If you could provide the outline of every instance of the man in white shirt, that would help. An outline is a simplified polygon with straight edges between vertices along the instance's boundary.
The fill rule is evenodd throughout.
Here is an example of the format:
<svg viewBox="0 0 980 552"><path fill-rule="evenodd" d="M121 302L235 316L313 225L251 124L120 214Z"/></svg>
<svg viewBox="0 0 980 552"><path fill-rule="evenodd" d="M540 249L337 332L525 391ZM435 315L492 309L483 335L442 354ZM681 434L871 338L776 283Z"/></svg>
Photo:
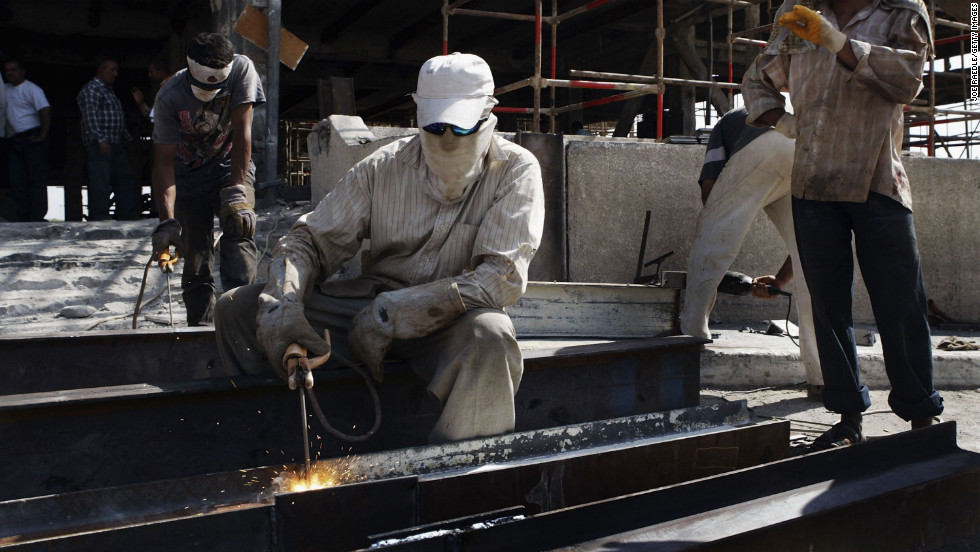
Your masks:
<svg viewBox="0 0 980 552"><path fill-rule="evenodd" d="M6 135L9 142L9 171L11 191L17 206L19 220L23 222L43 221L47 211L47 137L51 122L50 105L41 88L26 79L26 69L19 59L11 59L4 62L5 90L7 103L6 116Z"/></svg>

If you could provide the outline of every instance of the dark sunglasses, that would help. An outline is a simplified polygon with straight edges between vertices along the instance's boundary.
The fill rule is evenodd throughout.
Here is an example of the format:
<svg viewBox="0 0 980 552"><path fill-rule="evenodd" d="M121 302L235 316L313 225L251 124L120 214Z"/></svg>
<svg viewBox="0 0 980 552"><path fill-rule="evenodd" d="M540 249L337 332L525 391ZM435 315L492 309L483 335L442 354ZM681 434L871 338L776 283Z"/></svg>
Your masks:
<svg viewBox="0 0 980 552"><path fill-rule="evenodd" d="M474 127L467 129L462 129L457 126L446 123L434 123L423 127L423 130L432 134L439 135L443 135L447 129L451 129L452 133L456 136L467 136L476 132L487 119L481 119Z"/></svg>

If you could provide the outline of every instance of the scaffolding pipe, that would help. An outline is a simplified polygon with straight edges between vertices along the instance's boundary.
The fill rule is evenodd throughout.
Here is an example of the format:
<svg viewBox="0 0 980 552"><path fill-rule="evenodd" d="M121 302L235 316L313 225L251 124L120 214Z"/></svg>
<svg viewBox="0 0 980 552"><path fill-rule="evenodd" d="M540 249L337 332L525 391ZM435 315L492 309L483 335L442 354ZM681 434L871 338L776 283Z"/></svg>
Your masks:
<svg viewBox="0 0 980 552"><path fill-rule="evenodd" d="M764 32L772 31L773 24L766 25L732 33L731 36L734 38L744 37Z"/></svg>
<svg viewBox="0 0 980 552"><path fill-rule="evenodd" d="M535 14L534 19L535 23L534 38L534 57L535 61L534 76L534 109L532 129L535 133L540 132L541 90L542 38L542 0L536 0L535 5Z"/></svg>
<svg viewBox="0 0 980 552"><path fill-rule="evenodd" d="M593 0L587 4L578 8L573 9L565 13L557 16L556 24L566 19L597 8L615 0Z"/></svg>
<svg viewBox="0 0 980 552"><path fill-rule="evenodd" d="M592 79L615 79L629 82L629 81L647 84L655 84L660 83L692 86L714 88L741 88L739 83L711 81L705 81L688 79L668 78L661 78L656 76L642 75L634 75L617 73L601 72L582 70L570 70L570 75L574 77L580 77Z"/></svg>
<svg viewBox="0 0 980 552"><path fill-rule="evenodd" d="M657 75L663 83L664 65L664 44L665 34L663 0L657 0L658 20L658 26L656 31L656 35L658 44L658 68ZM663 135L664 92L662 89L657 95L657 139L662 141Z"/></svg>
<svg viewBox="0 0 980 552"><path fill-rule="evenodd" d="M607 97L591 100L558 108L553 110L556 115L576 110L630 99L633 98L653 93L649 91L637 90L609 96Z"/></svg>
<svg viewBox="0 0 980 552"><path fill-rule="evenodd" d="M663 90L662 85L658 84L650 84L619 82L602 82L575 80L559 79L542 79L542 86L548 86L566 88L577 88L607 90L641 90L653 93Z"/></svg>
<svg viewBox="0 0 980 552"><path fill-rule="evenodd" d="M266 130L264 156L264 177L265 183L270 183L276 180L278 175L278 136L279 114L279 74L281 23L281 0L269 0L266 12L268 22L267 75ZM265 191L264 198L270 200L275 198L276 186L270 186Z"/></svg>
<svg viewBox="0 0 980 552"><path fill-rule="evenodd" d="M558 9L557 4L557 0L552 0L551 35L551 50L550 79L557 79L556 69L557 59L557 32L558 28L557 13ZM552 108L550 116L550 127L552 132L556 132L556 121L555 114L553 110L556 106L556 88L551 86L550 93L550 108Z"/></svg>
<svg viewBox="0 0 980 552"><path fill-rule="evenodd" d="M466 15L471 16L518 21L537 22L538 20L538 16L489 11L465 9L451 9L451 15Z"/></svg>
<svg viewBox="0 0 980 552"><path fill-rule="evenodd" d="M941 18L934 18L933 20L937 25L941 25L961 30L968 31L972 30L970 25L962 23Z"/></svg>
<svg viewBox="0 0 980 552"><path fill-rule="evenodd" d="M730 4L728 10L728 27L727 31L728 39L728 80L729 82L733 81L733 75L734 43L732 38L734 15L734 4ZM734 102L733 97L733 90L729 88L728 101L728 110L730 111L733 107Z"/></svg>
<svg viewBox="0 0 980 552"><path fill-rule="evenodd" d="M935 74L935 56L930 56L929 66L930 70L929 106L932 110L929 114L929 141L928 154L931 158L935 156L935 143L934 139L935 133L935 109L936 105ZM931 23L935 21L935 0L929 0L929 15ZM935 36L935 23L932 23L933 36Z"/></svg>
<svg viewBox="0 0 980 552"><path fill-rule="evenodd" d="M707 73L705 81L712 81L714 58L714 36L713 19L710 6L706 5L707 11L708 32ZM711 89L706 89L707 95L705 102L706 106L705 113L705 126L711 126Z"/></svg>
<svg viewBox="0 0 980 552"><path fill-rule="evenodd" d="M970 35L967 34L963 35L958 35L953 37L949 37L944 39L935 40L933 45L938 46L958 42L967 41L970 37Z"/></svg>
<svg viewBox="0 0 980 552"><path fill-rule="evenodd" d="M442 47L442 55L448 55L448 39L449 17L449 11L450 9L448 0L443 0L443 10L442 8L443 22ZM467 0L460 0L465 1Z"/></svg>
<svg viewBox="0 0 980 552"><path fill-rule="evenodd" d="M522 88L533 85L533 80L532 76L527 78L507 85L495 88L494 95L497 96Z"/></svg>
<svg viewBox="0 0 980 552"><path fill-rule="evenodd" d="M740 37L738 38L732 38L731 43L743 44L752 46L761 47L765 47L768 43L765 41L756 40L745 38Z"/></svg>

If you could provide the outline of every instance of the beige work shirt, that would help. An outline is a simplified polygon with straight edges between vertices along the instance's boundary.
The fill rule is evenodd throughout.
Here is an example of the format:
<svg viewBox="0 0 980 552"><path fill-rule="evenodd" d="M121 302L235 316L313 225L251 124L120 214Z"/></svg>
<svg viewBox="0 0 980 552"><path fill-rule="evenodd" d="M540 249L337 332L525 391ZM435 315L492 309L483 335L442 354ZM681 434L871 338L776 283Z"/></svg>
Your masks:
<svg viewBox="0 0 980 552"><path fill-rule="evenodd" d="M750 125L767 110L784 107L784 99L778 91L788 88L795 114L798 133L792 178L792 192L795 197L823 201L866 202L870 190L892 197L911 210L912 203L908 178L899 157L903 134L903 106L911 102L922 88L922 73L929 51L928 22L913 10L888 8L875 0L851 19L843 29L858 60L853 72L837 60L837 56L823 47L801 54L760 55L746 73L742 87ZM829 1L820 0L815 7L831 25L840 29Z"/></svg>
<svg viewBox="0 0 980 552"><path fill-rule="evenodd" d="M362 258L362 279L380 284L380 291L414 286L446 278L455 279L466 308L502 308L514 304L526 290L528 266L541 242L544 217L544 201L540 164L529 151L496 135L492 138L483 174L459 200L445 204L430 196L420 182L427 174L419 137L405 138L381 148L354 166L314 211L298 219L286 240L297 240L315 247L321 281L332 274L359 250L362 239L370 238L370 254ZM321 289L331 295L328 286Z"/></svg>

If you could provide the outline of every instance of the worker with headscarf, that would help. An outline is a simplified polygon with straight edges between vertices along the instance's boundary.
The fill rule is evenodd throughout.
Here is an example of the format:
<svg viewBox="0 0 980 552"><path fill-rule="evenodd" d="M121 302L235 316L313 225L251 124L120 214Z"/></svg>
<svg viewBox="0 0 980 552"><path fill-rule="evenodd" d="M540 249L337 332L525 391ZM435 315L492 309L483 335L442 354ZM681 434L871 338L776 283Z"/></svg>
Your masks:
<svg viewBox="0 0 980 552"><path fill-rule="evenodd" d="M385 357L407 361L443 408L428 441L435 443L506 433L515 427L514 397L522 377L523 363L513 324L503 309L515 303L526 290L528 266L540 243L545 215L540 165L529 151L495 134L493 79L487 62L472 54L455 53L429 59L421 68L415 93L419 134L390 143L356 164L310 214L303 215L277 245L267 283L241 287L221 297L216 307L216 328L222 362L230 370L256 374L271 367L285 379L284 354L292 342L303 346L313 356L333 352L359 360L380 381ZM327 279L368 240L371 248L361 254L361 274L353 279ZM332 346L320 336L328 330Z"/></svg>
<svg viewBox="0 0 980 552"><path fill-rule="evenodd" d="M913 221L910 182L900 159L903 131L903 106L911 102L922 88L923 68L933 49L928 11L921 0L807 0L785 3L777 14L773 34L766 48L745 74L742 88L750 124L771 125L796 141L791 185L794 222L801 264L811 295L817 345L825 386L821 397L827 409L840 414L842 420L813 442L818 449L862 442L862 413L871 406L868 388L861 383L852 318L854 259L856 253L875 315L891 390L888 400L890 408L914 429L935 423L943 409L942 397L933 387L932 345L927 317L927 301ZM782 87L788 88L795 113L785 113Z"/></svg>

